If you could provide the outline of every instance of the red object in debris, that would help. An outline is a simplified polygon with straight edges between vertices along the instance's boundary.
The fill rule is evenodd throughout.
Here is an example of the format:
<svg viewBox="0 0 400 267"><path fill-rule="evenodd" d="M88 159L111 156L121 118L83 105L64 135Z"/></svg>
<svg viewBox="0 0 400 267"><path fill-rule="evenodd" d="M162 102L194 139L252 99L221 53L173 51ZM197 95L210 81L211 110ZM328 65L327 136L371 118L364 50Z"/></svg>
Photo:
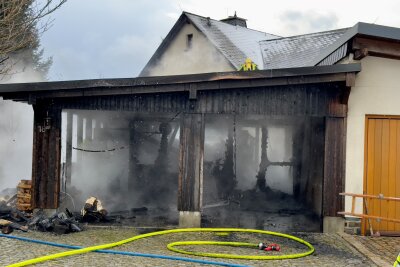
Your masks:
<svg viewBox="0 0 400 267"><path fill-rule="evenodd" d="M258 247L259 247L260 250L269 251L280 251L280 246L278 244L274 243L267 245L263 243L259 243Z"/></svg>
<svg viewBox="0 0 400 267"><path fill-rule="evenodd" d="M264 250L267 251L280 251L280 247L279 245L274 243L275 244L271 244L267 246Z"/></svg>

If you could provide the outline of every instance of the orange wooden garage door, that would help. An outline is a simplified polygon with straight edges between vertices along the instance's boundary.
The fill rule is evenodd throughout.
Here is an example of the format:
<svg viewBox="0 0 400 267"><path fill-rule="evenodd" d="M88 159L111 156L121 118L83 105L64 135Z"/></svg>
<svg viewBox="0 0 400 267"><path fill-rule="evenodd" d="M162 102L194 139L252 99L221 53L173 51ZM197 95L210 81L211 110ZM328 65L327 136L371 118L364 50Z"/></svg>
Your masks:
<svg viewBox="0 0 400 267"><path fill-rule="evenodd" d="M376 195L382 194L386 197L400 197L400 117L383 117L367 116L366 123L366 140L365 175L364 190L365 194ZM378 216L400 219L400 202L377 200L369 200L368 205L368 214ZM387 231L394 232L392 231L400 232L400 223L395 223L371 219L372 226L375 231L377 230L382 232ZM368 228L368 223L363 224Z"/></svg>

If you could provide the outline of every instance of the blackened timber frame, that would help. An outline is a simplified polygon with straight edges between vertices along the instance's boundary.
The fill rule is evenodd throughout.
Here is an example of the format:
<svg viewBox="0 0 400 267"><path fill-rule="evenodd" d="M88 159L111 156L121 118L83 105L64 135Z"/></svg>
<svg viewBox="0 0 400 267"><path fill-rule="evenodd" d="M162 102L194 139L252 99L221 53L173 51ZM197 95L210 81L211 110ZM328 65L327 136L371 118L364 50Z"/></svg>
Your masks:
<svg viewBox="0 0 400 267"><path fill-rule="evenodd" d="M340 211L343 204L337 193L343 190L345 129L347 110L347 101L351 79L360 69L359 65L350 64L345 66L328 66L270 72L265 71L250 73L230 73L165 77L154 77L106 81L102 80L9 85L0 85L0 96L17 101L26 101L34 105L35 121L33 170L34 198L34 207L53 208L58 207L60 148L60 118L61 110L70 109L127 111L137 114L155 115L160 114L180 115L183 121L181 146L179 210L197 211L201 208L202 154L204 135L204 114L225 114L303 117L326 117L324 172L324 189L323 212L324 216L336 216L336 211ZM41 132L39 126L43 125L47 117L53 122L47 132Z"/></svg>

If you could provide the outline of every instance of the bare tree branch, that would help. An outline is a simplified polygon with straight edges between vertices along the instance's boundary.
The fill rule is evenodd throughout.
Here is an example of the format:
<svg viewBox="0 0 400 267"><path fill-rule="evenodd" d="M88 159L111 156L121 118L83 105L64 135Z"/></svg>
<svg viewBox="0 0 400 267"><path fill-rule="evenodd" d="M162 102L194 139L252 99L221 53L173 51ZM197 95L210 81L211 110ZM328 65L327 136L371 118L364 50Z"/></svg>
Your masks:
<svg viewBox="0 0 400 267"><path fill-rule="evenodd" d="M9 59L13 54L18 52L23 49L35 47L38 42L38 36L48 29L51 22L50 20L45 21L40 27L37 27L39 21L61 7L67 0L0 0L0 74L5 74L10 71L10 64L14 64Z"/></svg>

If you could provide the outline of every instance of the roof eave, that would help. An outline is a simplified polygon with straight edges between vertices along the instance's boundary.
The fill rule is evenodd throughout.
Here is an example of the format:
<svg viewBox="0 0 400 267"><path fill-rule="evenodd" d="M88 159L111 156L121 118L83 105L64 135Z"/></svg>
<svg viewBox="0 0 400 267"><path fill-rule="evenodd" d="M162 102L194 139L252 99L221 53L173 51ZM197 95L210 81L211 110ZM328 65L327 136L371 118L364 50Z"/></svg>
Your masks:
<svg viewBox="0 0 400 267"><path fill-rule="evenodd" d="M373 24L359 22L350 28L334 43L326 48L312 63L315 67L317 65L326 58L330 55L346 42L348 42L356 36L363 35L361 36L366 36L374 38L381 39L391 40L399 42L400 40L400 29L398 28L391 27Z"/></svg>
<svg viewBox="0 0 400 267"><path fill-rule="evenodd" d="M7 99L24 102L29 102L34 99L39 98L46 99L59 98L116 95L153 94L179 92L188 92L194 89L199 91L208 90L221 90L243 88L251 88L271 86L337 82L342 81L346 81L347 74L355 74L361 71L361 64L344 64L325 66L309 67L243 72L236 71L232 72L209 73L197 74L151 77L143 77L119 79L103 79L53 82L28 83L10 84L0 84L0 96Z"/></svg>

